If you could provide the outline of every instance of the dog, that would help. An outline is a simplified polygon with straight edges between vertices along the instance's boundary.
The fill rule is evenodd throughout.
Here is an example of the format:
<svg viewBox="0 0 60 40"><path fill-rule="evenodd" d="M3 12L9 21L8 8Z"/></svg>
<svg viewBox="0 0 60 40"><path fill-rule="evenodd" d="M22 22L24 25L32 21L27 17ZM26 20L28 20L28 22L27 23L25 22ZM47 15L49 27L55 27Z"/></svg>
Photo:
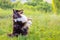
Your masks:
<svg viewBox="0 0 60 40"><path fill-rule="evenodd" d="M8 35L11 36L17 36L21 34L23 35L27 35L28 33L28 29L31 24L32 24L31 19L28 18L24 15L23 10L14 10L13 8L13 33Z"/></svg>

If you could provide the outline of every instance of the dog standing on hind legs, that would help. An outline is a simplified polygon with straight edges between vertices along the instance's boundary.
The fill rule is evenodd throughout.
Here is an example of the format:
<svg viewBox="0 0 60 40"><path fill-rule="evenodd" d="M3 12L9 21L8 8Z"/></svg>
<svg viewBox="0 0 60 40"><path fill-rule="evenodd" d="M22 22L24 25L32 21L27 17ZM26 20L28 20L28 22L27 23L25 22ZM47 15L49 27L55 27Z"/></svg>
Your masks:
<svg viewBox="0 0 60 40"><path fill-rule="evenodd" d="M27 35L28 33L29 26L32 24L31 19L27 18L23 13L23 10L14 10L13 8L13 33L8 35L11 36L17 36L21 34L22 35Z"/></svg>

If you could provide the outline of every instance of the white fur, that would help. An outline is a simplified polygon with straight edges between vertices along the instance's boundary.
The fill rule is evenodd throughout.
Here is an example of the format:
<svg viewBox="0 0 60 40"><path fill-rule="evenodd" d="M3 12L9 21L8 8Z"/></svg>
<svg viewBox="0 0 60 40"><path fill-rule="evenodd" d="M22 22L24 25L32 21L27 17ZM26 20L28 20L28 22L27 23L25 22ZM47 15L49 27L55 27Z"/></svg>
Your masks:
<svg viewBox="0 0 60 40"><path fill-rule="evenodd" d="M24 31L25 28L26 30L27 26L29 28L30 27L32 23L30 19L28 22L27 20L27 23L23 26L22 30Z"/></svg>
<svg viewBox="0 0 60 40"><path fill-rule="evenodd" d="M15 22L17 22L17 19L14 19Z"/></svg>
<svg viewBox="0 0 60 40"><path fill-rule="evenodd" d="M28 19L27 18L25 15L21 14L21 18L14 19L15 22L20 21L24 22L22 23L27 22Z"/></svg>
<svg viewBox="0 0 60 40"><path fill-rule="evenodd" d="M27 22L25 26L30 26L32 23L30 20L28 21Z"/></svg>
<svg viewBox="0 0 60 40"><path fill-rule="evenodd" d="M22 29L22 30L27 27L29 28L31 25L32 24L31 19L29 21L28 19L25 15L21 14L21 18L14 19L15 22L20 21L24 22L22 23L26 22L26 23Z"/></svg>

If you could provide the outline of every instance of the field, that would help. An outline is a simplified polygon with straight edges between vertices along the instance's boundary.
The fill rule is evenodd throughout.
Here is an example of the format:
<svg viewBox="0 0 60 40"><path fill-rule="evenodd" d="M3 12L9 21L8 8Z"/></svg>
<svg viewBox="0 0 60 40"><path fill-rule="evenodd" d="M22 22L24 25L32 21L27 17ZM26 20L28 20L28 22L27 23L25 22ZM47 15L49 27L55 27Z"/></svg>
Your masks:
<svg viewBox="0 0 60 40"><path fill-rule="evenodd" d="M32 24L29 30L28 36L23 36L19 35L19 37L8 37L7 34L12 33L12 29L13 31L12 26L13 26L12 23L13 25L12 20L12 13L13 15L12 9L7 9L9 10L5 9L7 10L3 9L0 8L0 40L60 40L60 15L55 15L57 14L47 12L47 13L43 11L37 11L29 10L25 9L24 12L27 17L31 17L32 19Z"/></svg>

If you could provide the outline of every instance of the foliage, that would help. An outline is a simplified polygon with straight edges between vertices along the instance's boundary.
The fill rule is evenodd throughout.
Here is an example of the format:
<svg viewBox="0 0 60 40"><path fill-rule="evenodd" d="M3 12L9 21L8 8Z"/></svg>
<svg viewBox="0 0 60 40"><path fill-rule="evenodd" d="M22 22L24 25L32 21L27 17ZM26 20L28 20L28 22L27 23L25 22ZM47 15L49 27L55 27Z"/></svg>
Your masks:
<svg viewBox="0 0 60 40"><path fill-rule="evenodd" d="M7 8L12 8L12 5L10 0L0 0L0 8L6 9Z"/></svg>
<svg viewBox="0 0 60 40"><path fill-rule="evenodd" d="M59 13L60 11L60 0L56 0L58 1L54 0L55 5L57 8L57 13Z"/></svg>
<svg viewBox="0 0 60 40"><path fill-rule="evenodd" d="M42 11L42 10L46 12L48 12L46 11L52 12L52 5L48 3L43 1L44 0L34 0L30 2L29 0L26 4L30 6L31 6L31 5L35 7L34 9L36 9Z"/></svg>
<svg viewBox="0 0 60 40"><path fill-rule="evenodd" d="M26 6L27 4L26 9L28 5L29 9L32 5L34 7L32 7L34 11L35 9L38 10L42 11L42 10L46 12L48 11L51 12L52 10L51 4L49 4L45 2L42 1L44 0L30 0L32 1L27 0L29 1L24 4L22 4L18 1L14 3L13 3L9 0L0 0L0 6L1 4L0 8L6 9L11 8L9 9L15 8L19 9L20 8L24 8L25 4Z"/></svg>

